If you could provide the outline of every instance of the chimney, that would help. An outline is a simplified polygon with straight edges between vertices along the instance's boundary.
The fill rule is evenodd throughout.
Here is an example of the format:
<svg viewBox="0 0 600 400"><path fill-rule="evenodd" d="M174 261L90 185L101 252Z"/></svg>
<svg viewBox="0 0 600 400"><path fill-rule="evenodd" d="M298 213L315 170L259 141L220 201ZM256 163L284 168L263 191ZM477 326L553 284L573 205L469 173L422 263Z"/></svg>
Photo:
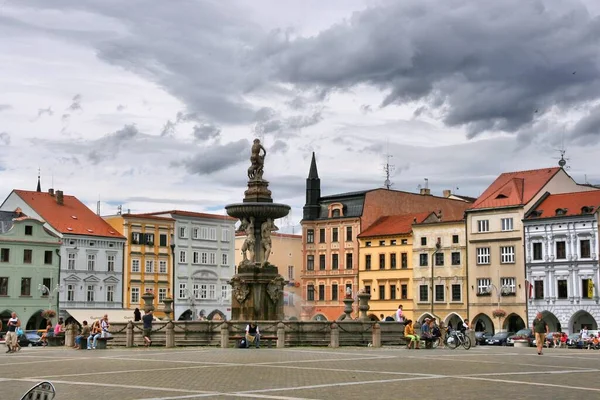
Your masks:
<svg viewBox="0 0 600 400"><path fill-rule="evenodd" d="M54 196L54 190L55 189L51 188L48 190L48 193L52 196Z"/></svg>
<svg viewBox="0 0 600 400"><path fill-rule="evenodd" d="M420 194L423 195L431 195L431 190L428 188L421 188L420 190Z"/></svg>
<svg viewBox="0 0 600 400"><path fill-rule="evenodd" d="M56 201L58 205L64 205L64 201L63 192L62 190L57 190L56 193Z"/></svg>
<svg viewBox="0 0 600 400"><path fill-rule="evenodd" d="M446 198L450 197L452 193L451 190L443 190L443 197Z"/></svg>

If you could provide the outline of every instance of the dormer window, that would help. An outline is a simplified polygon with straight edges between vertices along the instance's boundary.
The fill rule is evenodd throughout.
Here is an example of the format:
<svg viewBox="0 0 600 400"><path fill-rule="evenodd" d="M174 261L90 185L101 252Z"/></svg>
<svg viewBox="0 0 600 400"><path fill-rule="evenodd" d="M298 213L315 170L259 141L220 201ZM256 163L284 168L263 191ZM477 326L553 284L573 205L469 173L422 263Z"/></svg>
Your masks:
<svg viewBox="0 0 600 400"><path fill-rule="evenodd" d="M507 196L503 194L500 194L496 196L496 199L506 199L507 197Z"/></svg>
<svg viewBox="0 0 600 400"><path fill-rule="evenodd" d="M341 215L340 209L336 209L332 210L332 218L339 218Z"/></svg>
<svg viewBox="0 0 600 400"><path fill-rule="evenodd" d="M543 212L543 210L536 210L531 212L530 216L536 218L541 216Z"/></svg>
<svg viewBox="0 0 600 400"><path fill-rule="evenodd" d="M584 214L591 214L593 211L593 207L587 206L583 206L581 209L581 213Z"/></svg>
<svg viewBox="0 0 600 400"><path fill-rule="evenodd" d="M558 216L562 216L566 215L567 211L567 209L563 208L559 208L555 210L555 215Z"/></svg>
<svg viewBox="0 0 600 400"><path fill-rule="evenodd" d="M343 203L333 203L328 206L328 212L329 218L339 218L344 217L343 207Z"/></svg>

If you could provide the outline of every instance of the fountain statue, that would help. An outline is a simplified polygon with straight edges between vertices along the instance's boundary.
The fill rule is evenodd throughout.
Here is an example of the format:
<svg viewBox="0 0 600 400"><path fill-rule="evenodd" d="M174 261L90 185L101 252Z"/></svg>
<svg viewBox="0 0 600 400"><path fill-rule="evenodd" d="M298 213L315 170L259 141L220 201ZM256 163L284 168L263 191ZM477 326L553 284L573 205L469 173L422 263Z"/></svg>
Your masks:
<svg viewBox="0 0 600 400"><path fill-rule="evenodd" d="M279 273L277 267L269 262L272 245L271 233L279 228L274 224L275 219L285 217L291 209L288 205L273 202L267 181L263 179L266 151L259 139L254 139L251 149L250 164L248 171L248 186L242 203L229 204L225 207L228 215L241 220L237 231L243 233L246 237L241 249L242 259L238 266L237 272L230 281L232 288L232 320L283 320L283 292L286 281Z"/></svg>

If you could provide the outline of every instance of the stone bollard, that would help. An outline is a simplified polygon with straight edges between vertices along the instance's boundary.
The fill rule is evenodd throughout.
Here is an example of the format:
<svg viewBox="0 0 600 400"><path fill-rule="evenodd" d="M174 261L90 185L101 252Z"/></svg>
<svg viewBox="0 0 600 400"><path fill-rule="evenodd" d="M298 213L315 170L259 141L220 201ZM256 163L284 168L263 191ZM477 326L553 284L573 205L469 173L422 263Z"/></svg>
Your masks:
<svg viewBox="0 0 600 400"><path fill-rule="evenodd" d="M229 342L229 327L227 322L224 322L221 326L221 348L228 348Z"/></svg>
<svg viewBox="0 0 600 400"><path fill-rule="evenodd" d="M126 347L133 347L134 345L134 326L132 321L127 322L126 331Z"/></svg>
<svg viewBox="0 0 600 400"><path fill-rule="evenodd" d="M372 347L377 347L377 348L381 347L381 328L379 323L375 323L373 327L372 334Z"/></svg>
<svg viewBox="0 0 600 400"><path fill-rule="evenodd" d="M333 348L338 348L339 346L339 328L338 326L335 322L331 324L330 329L330 347Z"/></svg>
<svg viewBox="0 0 600 400"><path fill-rule="evenodd" d="M468 330L467 330L466 334L470 339L472 347L476 346L477 344L476 340L475 331L470 329Z"/></svg>
<svg viewBox="0 0 600 400"><path fill-rule="evenodd" d="M166 332L166 348L171 348L175 347L175 341L174 324L171 320L167 323Z"/></svg>
<svg viewBox="0 0 600 400"><path fill-rule="evenodd" d="M279 322L277 326L277 348L284 348L285 346L285 325L283 322Z"/></svg>
<svg viewBox="0 0 600 400"><path fill-rule="evenodd" d="M65 346L72 347L74 346L75 342L76 331L77 329L75 324L70 324L66 327L65 332Z"/></svg>

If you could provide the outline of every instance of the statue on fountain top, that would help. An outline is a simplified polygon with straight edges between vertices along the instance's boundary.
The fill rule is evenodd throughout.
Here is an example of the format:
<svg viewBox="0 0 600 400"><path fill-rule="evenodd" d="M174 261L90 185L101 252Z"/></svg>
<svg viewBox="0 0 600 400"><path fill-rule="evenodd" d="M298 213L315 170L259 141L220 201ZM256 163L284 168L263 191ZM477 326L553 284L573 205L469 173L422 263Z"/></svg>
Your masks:
<svg viewBox="0 0 600 400"><path fill-rule="evenodd" d="M263 180L262 176L264 171L264 160L266 156L266 152L265 148L261 144L259 139L254 139L253 144L251 150L251 158L250 156L251 165L248 170L248 177L250 180L261 181ZM262 154L260 153L262 149Z"/></svg>

